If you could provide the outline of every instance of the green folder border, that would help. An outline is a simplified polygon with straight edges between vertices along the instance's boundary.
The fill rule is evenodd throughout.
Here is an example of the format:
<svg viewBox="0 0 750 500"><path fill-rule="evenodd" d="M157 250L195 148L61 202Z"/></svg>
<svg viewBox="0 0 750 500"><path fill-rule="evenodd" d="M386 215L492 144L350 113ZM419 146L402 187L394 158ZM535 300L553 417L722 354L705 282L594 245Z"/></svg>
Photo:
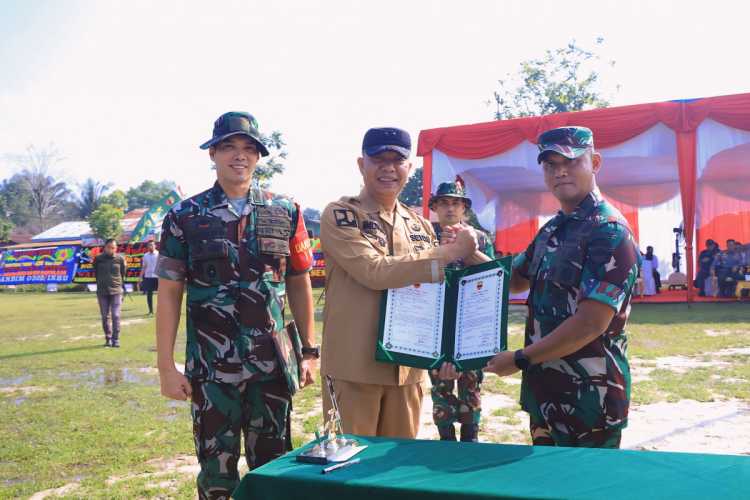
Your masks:
<svg viewBox="0 0 750 500"><path fill-rule="evenodd" d="M506 306L501 317L500 338L501 350L507 350L507 333L509 290L512 258L510 256L458 270L450 269L445 270L445 281L446 285L441 353L437 358L412 355L390 351L384 345L384 329L385 325L388 290L382 291L379 322L378 339L374 358L378 361L419 368L428 369L439 368L444 361L449 361L455 364L458 370L462 371L483 368L492 356L471 359L457 362L454 358L454 335L457 312L454 306L456 304L460 280L465 276L474 274L497 268L506 273L503 281L502 300Z"/></svg>

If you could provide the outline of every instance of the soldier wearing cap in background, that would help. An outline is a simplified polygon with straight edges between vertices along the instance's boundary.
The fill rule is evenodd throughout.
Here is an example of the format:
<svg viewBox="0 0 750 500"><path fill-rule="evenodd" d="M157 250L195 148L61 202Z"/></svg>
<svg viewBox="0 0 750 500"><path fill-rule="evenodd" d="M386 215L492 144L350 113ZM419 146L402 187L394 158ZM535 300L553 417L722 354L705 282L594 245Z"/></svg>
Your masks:
<svg viewBox="0 0 750 500"><path fill-rule="evenodd" d="M592 131L584 127L562 127L540 134L538 162L542 165L545 183L561 204L561 211L542 227L528 249L514 260L510 292L520 292L530 287L524 349L497 354L484 370L503 376L522 370L521 405L530 416L530 431L534 445L546 445L618 448L620 443L621 431L627 424L631 379L627 360L625 327L629 313L632 287L639 273L640 255L632 234L623 216L602 198L596 183L596 175L601 167L601 156L595 151Z"/></svg>
<svg viewBox="0 0 750 500"><path fill-rule="evenodd" d="M452 379L440 380L438 370L431 370L429 374L432 385L431 392L433 407L433 419L437 427L441 440L456 440L455 423L460 423L460 441L478 441L478 430L481 413L481 384L484 373L480 370L461 371L455 383ZM463 224L467 212L471 207L471 199L466 196L462 178L457 176L456 181L441 183L436 192L429 200L429 208L437 214L438 222L432 224L439 241L444 228ZM479 249L490 259L495 259L494 248L487 234L481 231L477 231ZM461 259L450 264L449 267L460 268L466 264ZM458 395L453 394L454 385L458 385Z"/></svg>
<svg viewBox="0 0 750 500"><path fill-rule="evenodd" d="M410 160L411 141L407 132L396 128L373 128L364 135L361 157L357 160L364 185L359 195L344 197L326 207L321 217L321 241L326 257L326 298L321 366L321 374L333 377L344 432L361 435L413 438L417 435L422 398L423 370L374 361L382 290L426 282L440 282L444 277L443 268L457 259L469 257L477 252L475 231L465 227L456 231L454 243L438 247L438 241L429 222L399 202L397 198L413 168ZM324 390L324 413L332 407L329 395Z"/></svg>
<svg viewBox="0 0 750 500"><path fill-rule="evenodd" d="M246 462L251 470L291 450L288 419L291 406L291 392L272 340L285 327L284 312L286 297L300 331L304 357L301 363L301 386L310 384L319 350L314 347L313 304L309 274L313 258L300 207L289 199L252 187L253 174L260 157L269 154L259 135L257 121L248 113L228 112L215 121L212 139L202 145L215 164L217 181L211 189L183 201L171 209L164 220L157 273L160 277L156 320L158 361L162 394L176 400L191 398L195 446L201 469L197 481L199 498L228 498L239 482L237 464L240 454L240 439L244 434ZM185 375L176 370L173 353L183 292L187 283L187 333Z"/></svg>

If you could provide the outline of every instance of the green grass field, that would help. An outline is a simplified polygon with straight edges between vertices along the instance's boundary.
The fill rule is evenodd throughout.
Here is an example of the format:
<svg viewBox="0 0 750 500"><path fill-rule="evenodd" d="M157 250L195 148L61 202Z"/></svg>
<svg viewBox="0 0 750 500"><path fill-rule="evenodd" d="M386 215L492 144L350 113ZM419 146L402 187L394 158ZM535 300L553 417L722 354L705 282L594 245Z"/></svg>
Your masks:
<svg viewBox="0 0 750 500"><path fill-rule="evenodd" d="M104 349L96 298L87 293L1 293L0 298L0 488L0 498L27 497L36 492L73 483L79 484L66 495L75 498L195 497L193 475L180 470L180 459L194 454L188 403L172 401L160 397L155 362L153 318L146 316L145 298L136 294L124 301L121 349ZM750 307L746 304L700 304L689 309L683 305L634 306L630 328L630 356L646 366L665 356L683 356L710 361L718 350L750 347ZM750 401L750 364L744 354L722 356L722 366L698 368L683 374L657 369L650 371L649 379L634 385L633 402L638 404L687 398L708 401L718 398L737 398ZM320 383L296 396L293 429L295 446L310 439L320 420ZM510 349L521 346L524 311L515 307L510 314ZM483 391L517 398L518 385L489 376ZM485 408L485 415L515 421L514 411ZM500 434L483 436L483 440L524 442L517 436ZM177 359L184 360L184 334L178 338ZM320 305L316 314L318 332L322 331ZM178 459L178 464L163 462Z"/></svg>

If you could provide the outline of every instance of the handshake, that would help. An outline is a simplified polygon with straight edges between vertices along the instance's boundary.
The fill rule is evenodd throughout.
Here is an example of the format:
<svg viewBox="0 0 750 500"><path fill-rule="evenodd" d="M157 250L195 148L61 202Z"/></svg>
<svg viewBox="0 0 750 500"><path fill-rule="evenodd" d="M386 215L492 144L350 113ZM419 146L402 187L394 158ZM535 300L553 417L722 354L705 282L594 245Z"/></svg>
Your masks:
<svg viewBox="0 0 750 500"><path fill-rule="evenodd" d="M487 260L482 258L483 254L478 250L478 237L476 232L471 226L462 223L454 225L443 227L440 244L441 257L446 265L457 260L461 259L467 264L475 264Z"/></svg>

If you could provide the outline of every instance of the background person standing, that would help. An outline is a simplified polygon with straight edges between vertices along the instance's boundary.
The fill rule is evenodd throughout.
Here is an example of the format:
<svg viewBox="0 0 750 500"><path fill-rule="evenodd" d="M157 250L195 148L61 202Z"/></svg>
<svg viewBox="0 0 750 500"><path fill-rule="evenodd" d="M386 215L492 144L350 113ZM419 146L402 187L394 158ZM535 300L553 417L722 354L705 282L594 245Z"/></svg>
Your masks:
<svg viewBox="0 0 750 500"><path fill-rule="evenodd" d="M93 267L97 285L97 296L105 338L105 347L120 347L119 337L120 331L120 316L126 272L126 265L125 258L121 255L116 253L117 245L115 239L107 239L102 252L94 258Z"/></svg>
<svg viewBox="0 0 750 500"><path fill-rule="evenodd" d="M158 260L159 253L155 248L155 241L149 241L147 245L147 252L142 256L141 273L141 290L146 294L148 310L148 315L153 315L153 293L158 290L158 276L156 273L156 267Z"/></svg>
<svg viewBox="0 0 750 500"><path fill-rule="evenodd" d="M431 393L433 408L433 420L437 428L441 440L456 441L455 423L460 423L460 441L476 442L478 438L478 431L481 414L481 383L483 379L483 370L471 370L460 372L457 379L440 379L438 370L430 370L429 374L432 386ZM429 200L429 207L438 215L438 222L432 224L438 239L443 243L441 237L444 228L463 224L466 212L471 206L471 200L466 196L462 180L458 176L455 182L440 183L436 192ZM495 258L494 249L487 234L477 230L478 249L491 259ZM460 259L449 264L449 268L459 269L464 267L464 261ZM454 394L454 388L457 384L457 394Z"/></svg>
<svg viewBox="0 0 750 500"><path fill-rule="evenodd" d="M646 253L643 257L642 272L644 283L644 295L651 296L657 294L660 283L657 282L657 279L659 263L658 259L654 253L654 248L648 245Z"/></svg>

